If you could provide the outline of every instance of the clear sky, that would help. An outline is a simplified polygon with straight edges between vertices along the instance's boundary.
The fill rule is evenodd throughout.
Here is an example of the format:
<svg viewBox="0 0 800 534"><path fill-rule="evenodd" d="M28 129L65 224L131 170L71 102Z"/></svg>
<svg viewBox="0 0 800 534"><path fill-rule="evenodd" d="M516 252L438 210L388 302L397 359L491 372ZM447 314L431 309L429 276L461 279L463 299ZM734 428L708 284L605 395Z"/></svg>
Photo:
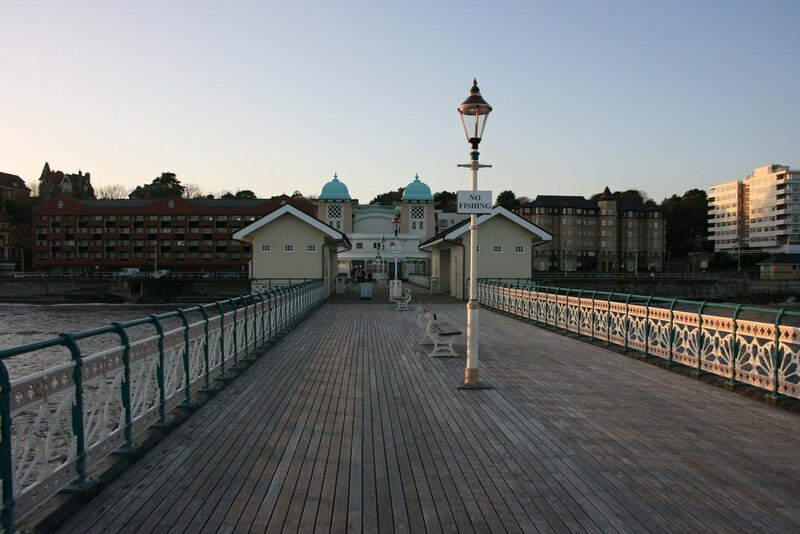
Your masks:
<svg viewBox="0 0 800 534"><path fill-rule="evenodd" d="M226 1L65 1L1 0L0 9L0 171L17 174L30 183L37 180L45 161L64 172L90 171L94 187L119 183L132 188L168 171L208 192L249 189L264 197L295 191L316 195L335 172L361 202L410 183L416 173L435 191L469 189L469 171L455 166L468 160L469 148L455 112L476 76L484 97L493 107L481 146L481 162L495 166L479 174L479 188L534 197L538 194L592 195L608 185L612 190L641 189L658 201L672 194L744 177L754 167L774 163L800 167L800 0L532 1Z"/></svg>

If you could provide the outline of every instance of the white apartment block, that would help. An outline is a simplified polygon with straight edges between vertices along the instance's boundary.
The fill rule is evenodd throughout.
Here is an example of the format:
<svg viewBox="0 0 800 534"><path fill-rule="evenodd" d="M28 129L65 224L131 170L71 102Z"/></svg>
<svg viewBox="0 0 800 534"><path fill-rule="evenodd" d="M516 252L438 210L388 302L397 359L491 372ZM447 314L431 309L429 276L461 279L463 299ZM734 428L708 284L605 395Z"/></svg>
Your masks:
<svg viewBox="0 0 800 534"><path fill-rule="evenodd" d="M708 195L709 207L709 240L714 242L714 251L734 251L746 245L741 241L745 239L744 208L744 184L740 181L731 181L709 187Z"/></svg>
<svg viewBox="0 0 800 534"><path fill-rule="evenodd" d="M777 253L800 253L800 170L793 170L783 165L769 165L757 168L743 181L728 182L712 186L709 190L709 239L714 242L715 251L733 251L742 248Z"/></svg>

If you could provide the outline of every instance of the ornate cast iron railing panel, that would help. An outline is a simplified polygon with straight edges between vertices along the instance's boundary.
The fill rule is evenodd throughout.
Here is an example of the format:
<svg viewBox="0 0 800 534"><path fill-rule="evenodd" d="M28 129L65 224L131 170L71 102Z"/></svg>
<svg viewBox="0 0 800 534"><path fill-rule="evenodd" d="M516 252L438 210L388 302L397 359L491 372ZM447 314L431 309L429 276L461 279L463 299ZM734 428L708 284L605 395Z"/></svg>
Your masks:
<svg viewBox="0 0 800 534"><path fill-rule="evenodd" d="M478 282L478 294L482 305L529 320L612 344L693 368L697 373L708 373L767 390L770 394L800 398L800 313L783 310L668 299L646 296L539 286L529 282L518 282L482 280ZM758 316L757 320L741 316L745 313Z"/></svg>
<svg viewBox="0 0 800 534"><path fill-rule="evenodd" d="M292 286L276 287L266 292L107 326L20 347L0 351L0 461L3 467L0 488L2 492L2 531L13 532L16 520L28 514L55 493L69 486L78 491L91 487L88 471L113 452L134 450L137 436L153 424L165 422L169 411L183 403L193 403L199 398L194 393L214 386L216 380L225 378L228 371L249 357L250 352L272 340L282 330L299 321L325 300L323 281L315 280ZM70 356L61 363L31 375L11 380L5 363L17 357L28 357L37 352L51 353ZM84 340L92 349L82 350Z"/></svg>

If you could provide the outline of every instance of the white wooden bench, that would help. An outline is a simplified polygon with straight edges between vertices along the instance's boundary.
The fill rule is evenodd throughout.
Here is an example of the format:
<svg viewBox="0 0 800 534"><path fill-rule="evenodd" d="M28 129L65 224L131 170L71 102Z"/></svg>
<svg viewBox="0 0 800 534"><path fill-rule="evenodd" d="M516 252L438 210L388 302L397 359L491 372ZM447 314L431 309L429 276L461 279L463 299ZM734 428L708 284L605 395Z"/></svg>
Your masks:
<svg viewBox="0 0 800 534"><path fill-rule="evenodd" d="M427 335L427 326L430 321L437 318L431 309L421 305L416 307L418 312L417 320L417 324L420 328L422 333L422 338L420 342L421 345L433 345L433 340Z"/></svg>
<svg viewBox="0 0 800 534"><path fill-rule="evenodd" d="M423 333L420 345L433 345L433 349L429 355L431 357L457 356L453 349L452 344L455 338L461 335L462 332L457 328L444 321L438 320L436 314L429 308L422 306L418 306L417 324L422 328Z"/></svg>
<svg viewBox="0 0 800 534"><path fill-rule="evenodd" d="M457 328L444 321L432 319L426 327L426 334L433 341L434 347L428 357L442 357L447 356L454 357L458 356L454 351L452 345L455 338L461 335L461 331Z"/></svg>
<svg viewBox="0 0 800 534"><path fill-rule="evenodd" d="M408 306L411 300L411 292L406 288L402 297L395 299L396 307L396 311L403 310L409 310Z"/></svg>

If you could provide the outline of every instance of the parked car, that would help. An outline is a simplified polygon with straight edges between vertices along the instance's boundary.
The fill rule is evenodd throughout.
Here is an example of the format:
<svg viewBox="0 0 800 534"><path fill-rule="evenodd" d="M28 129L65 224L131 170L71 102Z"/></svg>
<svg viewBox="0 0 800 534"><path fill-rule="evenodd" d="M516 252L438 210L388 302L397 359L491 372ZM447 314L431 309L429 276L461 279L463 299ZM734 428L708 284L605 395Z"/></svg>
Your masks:
<svg viewBox="0 0 800 534"><path fill-rule="evenodd" d="M171 276L171 271L168 269L162 269L154 271L153 276L155 278L166 278Z"/></svg>
<svg viewBox="0 0 800 534"><path fill-rule="evenodd" d="M138 268L124 268L114 273L114 277L137 277L141 275L141 270Z"/></svg>

